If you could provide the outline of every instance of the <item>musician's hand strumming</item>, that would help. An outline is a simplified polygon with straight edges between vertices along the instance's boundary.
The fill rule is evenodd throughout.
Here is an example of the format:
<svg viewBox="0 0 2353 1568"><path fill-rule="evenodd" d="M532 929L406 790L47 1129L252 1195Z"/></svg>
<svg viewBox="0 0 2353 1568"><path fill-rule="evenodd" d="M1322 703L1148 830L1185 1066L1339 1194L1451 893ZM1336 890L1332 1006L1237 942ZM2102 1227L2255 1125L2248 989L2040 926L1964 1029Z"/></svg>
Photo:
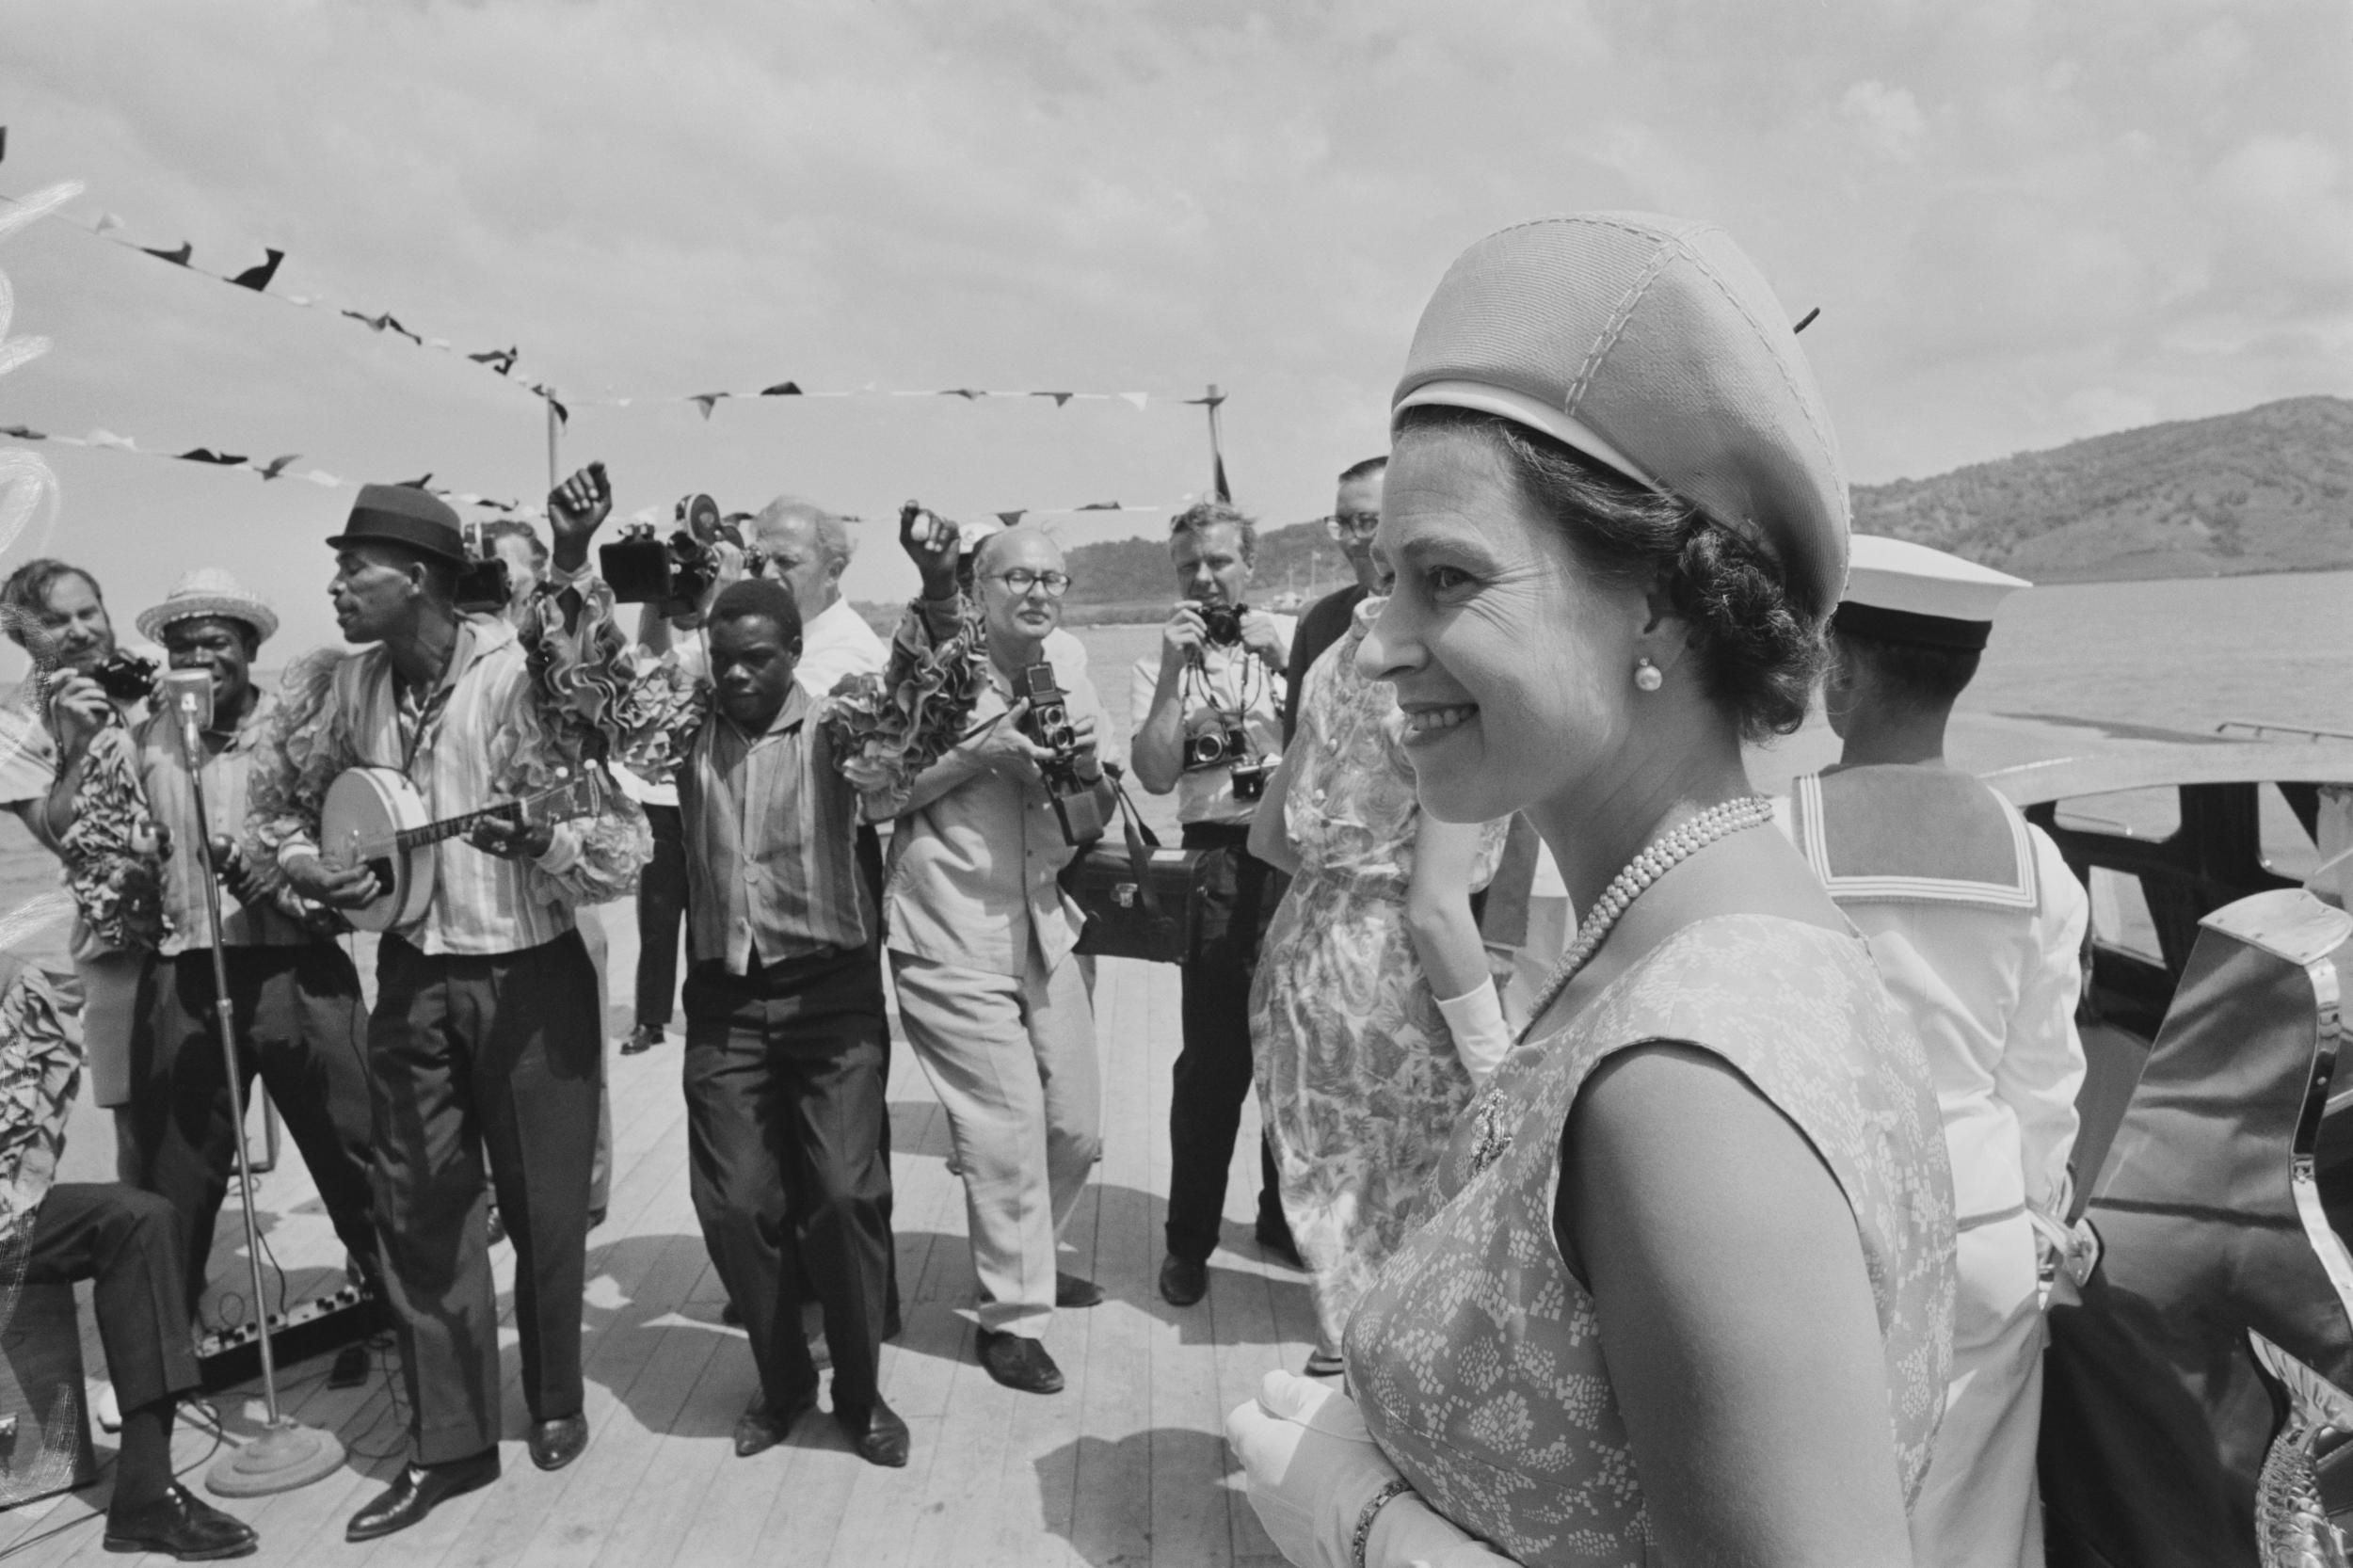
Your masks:
<svg viewBox="0 0 2353 1568"><path fill-rule="evenodd" d="M536 860L547 854L553 843L553 825L545 823L522 824L503 817L490 817L476 823L467 835L467 842L486 853L510 859Z"/></svg>
<svg viewBox="0 0 2353 1568"><path fill-rule="evenodd" d="M335 908L360 908L375 901L385 891L373 872L364 866L331 868L316 854L296 856L284 864L285 880L296 892L312 901Z"/></svg>
<svg viewBox="0 0 2353 1568"><path fill-rule="evenodd" d="M602 463L598 460L578 471L549 493L548 507L552 537L552 565L568 572L576 572L586 564L589 541L612 511L613 494Z"/></svg>

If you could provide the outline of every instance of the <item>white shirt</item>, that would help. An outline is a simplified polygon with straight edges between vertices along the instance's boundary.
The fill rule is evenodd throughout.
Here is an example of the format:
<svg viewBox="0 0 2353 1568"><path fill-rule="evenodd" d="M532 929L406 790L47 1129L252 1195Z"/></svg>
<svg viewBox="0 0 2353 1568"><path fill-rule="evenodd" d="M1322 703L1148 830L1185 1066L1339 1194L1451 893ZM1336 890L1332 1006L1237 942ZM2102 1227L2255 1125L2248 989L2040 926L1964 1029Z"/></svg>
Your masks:
<svg viewBox="0 0 2353 1568"><path fill-rule="evenodd" d="M826 610L803 623L803 651L796 669L796 680L814 698L825 698L845 675L882 672L889 656L888 647L846 599L838 599Z"/></svg>
<svg viewBox="0 0 2353 1568"><path fill-rule="evenodd" d="M1279 759L1283 751L1281 707L1285 682L1282 669L1271 667L1244 648L1203 648L1201 664L1180 674L1180 741L1220 729L1219 712L1241 716L1251 750L1256 757ZM1256 799L1235 799L1228 767L1219 766L1180 771L1176 788L1180 824L1248 824L1257 810ZM1158 652L1136 660L1131 672L1129 722L1141 733L1159 686L1160 664ZM1298 623L1293 616L1271 615L1288 648Z"/></svg>
<svg viewBox="0 0 2353 1568"><path fill-rule="evenodd" d="M1953 1171L1956 1221L1963 1230L2029 1209L2059 1219L2077 1122L2074 1101L2087 1066L2073 1017L2081 988L2081 947L2090 911L2085 891L2050 839L1996 798L1989 801L2009 818L2023 850L2033 896L2028 907L2008 907L1940 898L1930 878L1907 890L1897 876L1874 876L1868 888L1853 874L1823 875L1831 897L1869 940L1890 995L1917 1029L1936 1088ZM1794 830L1789 800L1784 800L1778 819L1824 874L1820 848ZM1807 775L1793 782L1793 794L1802 794L1817 779ZM1828 813L1832 845L1837 841L1836 808ZM1881 767L1859 772L1891 775L1913 770Z"/></svg>

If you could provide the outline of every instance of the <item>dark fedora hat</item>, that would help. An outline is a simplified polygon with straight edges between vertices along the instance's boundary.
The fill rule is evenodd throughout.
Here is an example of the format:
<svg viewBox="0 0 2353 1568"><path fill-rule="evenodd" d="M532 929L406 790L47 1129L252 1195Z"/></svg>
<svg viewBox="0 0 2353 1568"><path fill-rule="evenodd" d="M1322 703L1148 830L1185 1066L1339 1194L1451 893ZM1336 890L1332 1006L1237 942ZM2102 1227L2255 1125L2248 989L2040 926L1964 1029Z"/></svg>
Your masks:
<svg viewBox="0 0 2353 1568"><path fill-rule="evenodd" d="M344 531L326 541L333 549L366 543L392 543L463 567L467 559L458 513L438 498L414 487L364 484L346 521Z"/></svg>

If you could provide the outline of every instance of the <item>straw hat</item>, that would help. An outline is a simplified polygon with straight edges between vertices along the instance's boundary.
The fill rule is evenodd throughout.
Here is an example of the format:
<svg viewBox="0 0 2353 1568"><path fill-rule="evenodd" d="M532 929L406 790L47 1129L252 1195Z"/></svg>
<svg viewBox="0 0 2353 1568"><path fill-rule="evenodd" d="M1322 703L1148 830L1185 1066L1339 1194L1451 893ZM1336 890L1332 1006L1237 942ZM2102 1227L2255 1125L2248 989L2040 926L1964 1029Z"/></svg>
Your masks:
<svg viewBox="0 0 2353 1568"><path fill-rule="evenodd" d="M275 613L263 599L242 588L228 571L216 568L199 568L184 574L162 603L141 612L136 623L142 636L160 643L163 629L173 622L200 617L224 617L249 624L264 642L276 632L279 623Z"/></svg>

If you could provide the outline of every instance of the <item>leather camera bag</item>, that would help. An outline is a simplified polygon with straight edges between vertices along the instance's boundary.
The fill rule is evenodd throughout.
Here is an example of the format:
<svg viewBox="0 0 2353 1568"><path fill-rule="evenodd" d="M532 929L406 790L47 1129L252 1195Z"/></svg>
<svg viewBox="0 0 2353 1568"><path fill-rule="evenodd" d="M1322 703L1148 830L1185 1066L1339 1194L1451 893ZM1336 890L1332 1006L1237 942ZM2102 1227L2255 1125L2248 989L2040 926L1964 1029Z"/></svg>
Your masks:
<svg viewBox="0 0 2353 1568"><path fill-rule="evenodd" d="M1115 778L1122 826L1121 841L1099 841L1079 856L1063 883L1086 918L1076 950L1082 954L1181 964L1193 952L1202 902L1199 886L1208 851L1163 848L1155 833L1142 822Z"/></svg>

